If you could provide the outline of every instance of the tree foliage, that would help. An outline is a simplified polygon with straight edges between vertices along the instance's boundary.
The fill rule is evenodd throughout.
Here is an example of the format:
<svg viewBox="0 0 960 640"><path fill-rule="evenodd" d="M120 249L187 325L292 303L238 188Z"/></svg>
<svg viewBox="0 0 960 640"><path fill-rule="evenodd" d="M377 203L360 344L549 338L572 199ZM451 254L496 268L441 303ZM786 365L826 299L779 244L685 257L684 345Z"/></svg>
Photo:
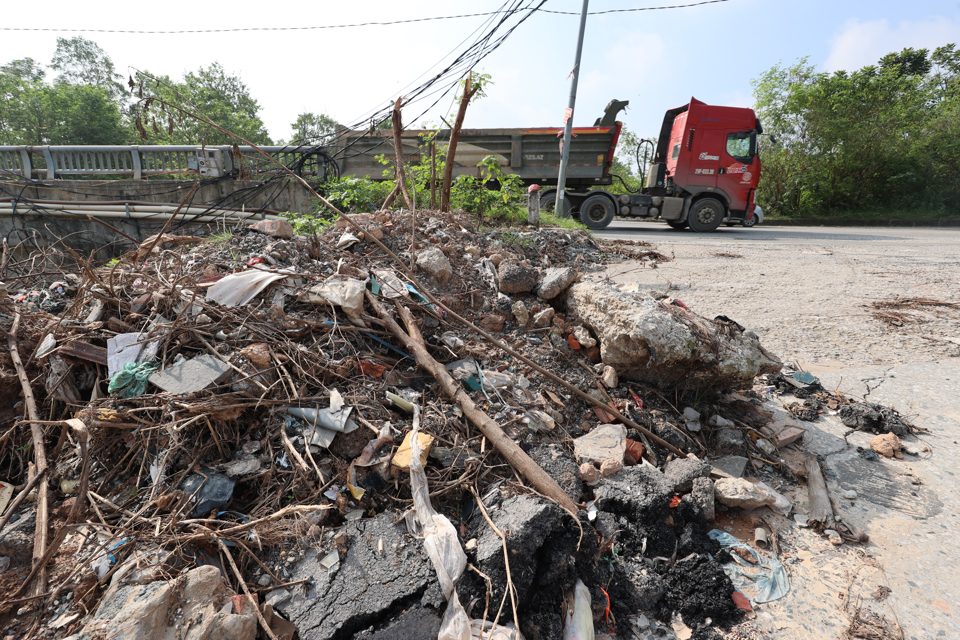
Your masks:
<svg viewBox="0 0 960 640"><path fill-rule="evenodd" d="M141 83L151 94L174 109L164 105L150 109L151 101L141 101L138 106L140 120L150 144L196 145L225 145L237 142L234 138L189 115L204 116L221 127L254 144L265 145L273 144L259 115L260 105L240 78L227 72L221 64L215 62L207 67L201 67L195 72L187 72L181 81L175 81L167 77L157 77L147 73L141 74Z"/></svg>
<svg viewBox="0 0 960 640"><path fill-rule="evenodd" d="M126 92L122 82L123 78L116 71L109 55L94 42L78 36L70 39L57 37L57 45L50 67L59 72L55 80L55 85L92 86L104 90L111 98L120 99Z"/></svg>
<svg viewBox="0 0 960 640"><path fill-rule="evenodd" d="M292 136L288 144L295 145L316 145L321 144L329 140L335 135L338 124L334 119L324 114L317 114L310 112L299 114L295 122L291 124Z"/></svg>
<svg viewBox="0 0 960 640"><path fill-rule="evenodd" d="M50 144L122 144L130 138L116 97L100 86L62 82L50 85L43 81L46 74L44 68L29 57L0 66L0 144L16 145L21 144L39 145Z"/></svg>
<svg viewBox="0 0 960 640"><path fill-rule="evenodd" d="M960 176L957 172L960 129L960 54L952 44L933 51L909 49L886 55L876 64L851 72L819 73L804 58L788 68L778 64L754 81L756 109L765 129L777 142L763 144L764 171L757 200L772 213L792 215L889 209L939 211L960 209Z"/></svg>
<svg viewBox="0 0 960 640"><path fill-rule="evenodd" d="M57 39L57 48L48 68L56 73L50 82L47 67L30 58L15 60L0 66L0 144L62 145L131 144L139 139L131 106L131 95L122 82L109 55L94 42L80 37ZM271 140L260 116L260 106L239 76L229 73L219 62L186 73L178 82L165 77L150 87L161 97L183 106L186 111L203 113L214 122L256 144L270 144ZM228 144L234 141L225 134L193 119L160 109L152 113L145 129L151 144ZM311 124L321 122L325 116L312 116Z"/></svg>

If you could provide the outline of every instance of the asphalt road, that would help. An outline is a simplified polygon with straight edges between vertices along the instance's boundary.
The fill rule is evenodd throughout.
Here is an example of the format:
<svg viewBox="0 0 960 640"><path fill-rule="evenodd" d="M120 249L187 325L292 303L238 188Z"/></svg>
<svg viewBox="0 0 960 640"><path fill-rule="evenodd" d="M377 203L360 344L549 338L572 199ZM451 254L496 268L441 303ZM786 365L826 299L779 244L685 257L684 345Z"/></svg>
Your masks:
<svg viewBox="0 0 960 640"><path fill-rule="evenodd" d="M688 230L675 230L664 223L614 220L606 229L594 232L598 237L611 239L640 240L662 245L673 242L686 243L712 243L723 244L733 241L739 243L747 242L792 244L845 245L868 242L920 242L945 243L960 242L960 228L886 227L814 227L758 226L751 228L723 226L713 233L698 233Z"/></svg>

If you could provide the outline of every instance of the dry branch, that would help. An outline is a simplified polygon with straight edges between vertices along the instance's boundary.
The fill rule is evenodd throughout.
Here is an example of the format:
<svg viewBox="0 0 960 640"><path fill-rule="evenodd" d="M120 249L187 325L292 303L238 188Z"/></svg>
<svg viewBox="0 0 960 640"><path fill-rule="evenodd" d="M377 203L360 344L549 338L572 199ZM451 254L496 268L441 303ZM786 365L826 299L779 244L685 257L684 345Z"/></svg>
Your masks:
<svg viewBox="0 0 960 640"><path fill-rule="evenodd" d="M19 354L16 336L21 316L16 312L7 340L11 359L15 367L23 392L29 420L31 421L31 432L36 466L35 473L38 477L47 470L47 464L43 433L35 399L30 382ZM48 494L46 482L39 482L37 488L37 510L33 554L34 566L44 557L47 544L48 510ZM47 581L46 571L41 563L36 575L37 579L34 595L46 593Z"/></svg>
<svg viewBox="0 0 960 640"><path fill-rule="evenodd" d="M443 365L439 364L428 352L410 310L398 303L397 307L407 328L407 332L402 329L373 295L367 291L367 299L381 318L408 349L414 354L419 365L433 375L443 389L461 408L468 419L475 424L497 450L541 493L558 503L575 517L578 507L553 478L538 465L511 439L502 430L498 424L477 407L470 397L451 376Z"/></svg>
<svg viewBox="0 0 960 640"><path fill-rule="evenodd" d="M412 200L406 186L405 167L401 137L402 133L402 119L400 109L402 98L397 98L391 115L392 121L393 139L396 157L396 174L397 184L400 188L403 194L406 205L409 210L413 210Z"/></svg>
<svg viewBox="0 0 960 640"><path fill-rule="evenodd" d="M446 213L450 211L450 203L452 180L452 175L459 135L463 124L468 103L480 87L472 88L472 71L467 78L455 121L451 131L451 136L445 160L443 183L441 198L440 211Z"/></svg>

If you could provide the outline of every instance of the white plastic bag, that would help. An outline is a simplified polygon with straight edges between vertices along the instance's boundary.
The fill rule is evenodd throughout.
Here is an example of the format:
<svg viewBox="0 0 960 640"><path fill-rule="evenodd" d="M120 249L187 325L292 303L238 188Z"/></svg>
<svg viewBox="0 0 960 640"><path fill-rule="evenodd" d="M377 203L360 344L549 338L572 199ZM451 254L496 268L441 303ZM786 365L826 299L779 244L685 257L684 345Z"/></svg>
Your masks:
<svg viewBox="0 0 960 640"><path fill-rule="evenodd" d="M563 640L594 640L594 634L593 617L591 607L591 596L589 591L582 581L578 579L574 590L574 605L572 610L568 610L566 623L564 627Z"/></svg>
<svg viewBox="0 0 960 640"><path fill-rule="evenodd" d="M456 529L446 517L437 513L433 508L429 498L429 489L421 461L421 450L418 437L419 417L419 407L414 404L414 426L411 438L411 462L409 466L411 481L411 490L417 517L424 535L424 547L434 566L445 597L449 600L457 581L465 569L467 558L460 545Z"/></svg>
<svg viewBox="0 0 960 640"><path fill-rule="evenodd" d="M471 640L471 622L465 611L460 603L456 592L454 591L449 600L448 605L441 624L438 636L438 640Z"/></svg>
<svg viewBox="0 0 960 640"><path fill-rule="evenodd" d="M513 627L512 623L505 626L488 621L484 624L482 620L475 619L471 621L471 640L524 640L524 637Z"/></svg>

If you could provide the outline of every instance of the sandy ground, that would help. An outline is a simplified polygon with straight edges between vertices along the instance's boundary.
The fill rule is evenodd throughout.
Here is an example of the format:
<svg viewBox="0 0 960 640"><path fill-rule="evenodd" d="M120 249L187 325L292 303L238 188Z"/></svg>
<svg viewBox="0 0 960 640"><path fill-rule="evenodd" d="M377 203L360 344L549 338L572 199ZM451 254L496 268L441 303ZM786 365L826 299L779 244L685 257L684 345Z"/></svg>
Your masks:
<svg viewBox="0 0 960 640"><path fill-rule="evenodd" d="M869 436L857 432L850 436L835 415L810 424L803 446L823 457L831 491L856 490L857 499L837 501L844 519L865 529L872 539L865 545L836 547L790 520L780 519L785 564L793 583L790 594L780 601L759 606L753 623L773 638L842 638L856 607L882 615L896 634L899 623L906 639L960 638L960 545L957 540L960 511L960 444L960 309L927 306L895 310L902 327L876 319L872 303L904 298L923 298L960 303L960 232L933 230L793 230L750 236L746 230L720 237L685 233L669 235L654 230L656 249L676 259L655 269L628 263L612 267L605 276L628 290L655 289L668 292L704 316L727 315L756 332L766 347L788 362L796 362L820 377L825 386L893 406L930 432L907 442L920 456L868 464L856 454L855 446L868 446ZM789 492L797 513L807 513L806 494L804 490ZM646 239L626 224L603 234Z"/></svg>

